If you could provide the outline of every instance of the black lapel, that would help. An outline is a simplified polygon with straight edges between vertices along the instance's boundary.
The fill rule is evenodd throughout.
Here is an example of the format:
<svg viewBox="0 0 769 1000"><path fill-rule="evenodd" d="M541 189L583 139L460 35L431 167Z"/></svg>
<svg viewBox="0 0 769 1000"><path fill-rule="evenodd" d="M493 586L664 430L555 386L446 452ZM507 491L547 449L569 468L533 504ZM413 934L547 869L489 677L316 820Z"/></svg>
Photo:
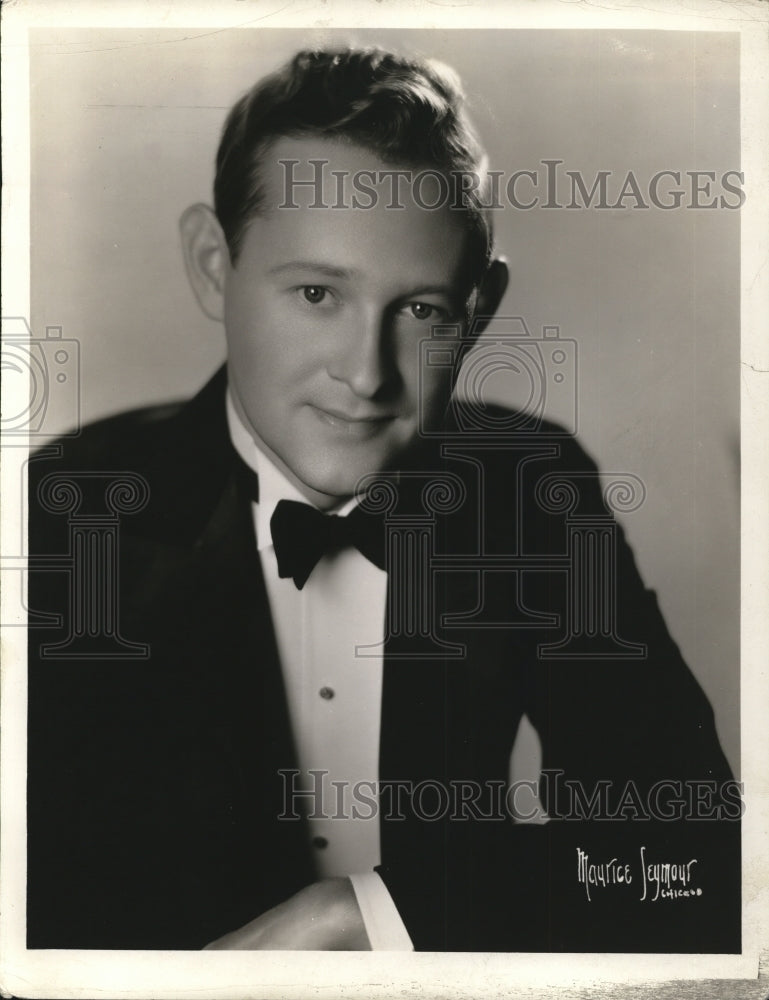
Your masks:
<svg viewBox="0 0 769 1000"><path fill-rule="evenodd" d="M315 878L304 821L280 820L285 810L282 771L296 768L296 755L275 635L254 531L250 492L240 459L230 442L225 409L226 377L222 369L179 414L154 458L155 468L147 473L152 489L151 516L133 528L134 540L152 554L153 566L146 577L136 622L151 620L162 649L160 661L171 673L171 683L189 693L191 715L214 728L201 734L207 755L199 754L201 798L219 799L229 811L228 825L213 828L230 853L225 866L241 887L236 890L226 879L220 894L232 896L231 904L224 905L220 934L283 900Z"/></svg>
<svg viewBox="0 0 769 1000"><path fill-rule="evenodd" d="M273 624L254 532L250 490L242 461L231 444L225 410L226 372L222 368L180 414L174 440L173 475L162 476L158 502L174 505L157 511L154 524L170 527L162 542L170 570L178 575L179 591L190 601L185 617L205 642L221 650L220 674L228 677L233 694L229 708L239 722L232 730L247 771L251 771L255 736L258 732L264 754L257 781L264 787L276 786L278 769L295 767L296 757ZM167 580L162 589L167 593L174 590Z"/></svg>

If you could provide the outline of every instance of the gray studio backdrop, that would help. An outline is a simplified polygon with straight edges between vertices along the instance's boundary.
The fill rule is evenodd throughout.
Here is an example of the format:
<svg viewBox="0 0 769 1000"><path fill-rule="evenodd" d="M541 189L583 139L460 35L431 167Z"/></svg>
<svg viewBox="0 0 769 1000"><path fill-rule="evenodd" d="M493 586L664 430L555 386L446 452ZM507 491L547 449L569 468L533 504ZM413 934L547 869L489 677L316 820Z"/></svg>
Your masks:
<svg viewBox="0 0 769 1000"><path fill-rule="evenodd" d="M132 406L191 395L224 358L222 330L200 314L185 283L176 220L188 203L210 199L214 152L227 108L252 82L301 46L354 41L421 53L451 63L465 80L474 119L496 170L534 170L544 201L545 159L564 161L556 170L580 171L589 187L599 171L608 171L611 204L631 170L645 196L650 178L659 170L716 172L714 195L724 194L721 175L739 168L739 39L725 34L593 31L225 31L47 30L34 33L31 51L32 143L32 327L37 338L53 326L80 344L80 418L85 422ZM739 764L739 210L691 208L691 181L681 209L637 209L631 195L622 209L506 209L494 213L499 247L508 257L513 278L501 311L524 318L533 336L549 325L576 344L578 366L574 382L579 438L603 470L640 476L648 494L640 509L622 518L648 586L655 588L672 632L714 704L723 745L735 769ZM45 426L58 431L71 422L72 400L52 391ZM489 387L503 401L521 404L522 383L500 379ZM560 397L549 401L558 420L573 403ZM524 178L516 189L522 202L536 194ZM568 182L553 200L569 203Z"/></svg>

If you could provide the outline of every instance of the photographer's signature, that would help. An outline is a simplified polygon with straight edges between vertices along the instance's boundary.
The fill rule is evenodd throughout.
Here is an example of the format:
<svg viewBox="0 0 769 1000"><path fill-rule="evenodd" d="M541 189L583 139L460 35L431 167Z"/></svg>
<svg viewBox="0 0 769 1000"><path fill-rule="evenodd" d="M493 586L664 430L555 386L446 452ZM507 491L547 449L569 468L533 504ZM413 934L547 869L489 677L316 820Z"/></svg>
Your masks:
<svg viewBox="0 0 769 1000"><path fill-rule="evenodd" d="M592 861L587 852L577 847L577 872L578 882L584 885L587 899L591 901L591 891L601 890L609 886L631 886L634 882L640 891L639 901L655 902L662 899L694 898L702 895L702 889L693 884L698 861L695 857L685 861L658 861L648 858L646 846L641 846L638 870L634 869L631 863L615 858L605 861Z"/></svg>

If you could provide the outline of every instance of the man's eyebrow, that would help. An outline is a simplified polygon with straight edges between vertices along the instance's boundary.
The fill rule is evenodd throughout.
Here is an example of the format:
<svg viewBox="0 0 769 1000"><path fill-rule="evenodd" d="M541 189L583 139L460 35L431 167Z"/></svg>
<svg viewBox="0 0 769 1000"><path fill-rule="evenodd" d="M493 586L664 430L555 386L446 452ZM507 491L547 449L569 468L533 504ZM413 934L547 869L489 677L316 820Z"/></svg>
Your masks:
<svg viewBox="0 0 769 1000"><path fill-rule="evenodd" d="M316 261L308 261L298 260L283 263L272 268L267 273L274 274L282 273L286 271L310 271L334 278L349 279L357 275L355 269L350 269L339 267Z"/></svg>
<svg viewBox="0 0 769 1000"><path fill-rule="evenodd" d="M442 284L437 284L433 285L426 285L413 288L403 298L414 298L420 295L442 295L451 299L457 297L457 293L453 286Z"/></svg>

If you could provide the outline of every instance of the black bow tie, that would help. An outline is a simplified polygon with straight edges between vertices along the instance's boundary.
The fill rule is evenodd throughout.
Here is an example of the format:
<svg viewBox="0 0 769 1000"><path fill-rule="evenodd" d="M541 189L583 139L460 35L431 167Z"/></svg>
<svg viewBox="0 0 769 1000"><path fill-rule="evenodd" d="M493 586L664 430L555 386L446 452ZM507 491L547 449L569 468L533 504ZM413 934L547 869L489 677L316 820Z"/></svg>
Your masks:
<svg viewBox="0 0 769 1000"><path fill-rule="evenodd" d="M301 590L318 561L327 553L353 546L380 569L386 566L383 516L365 512L358 506L347 516L328 515L307 504L288 500L282 500L277 504L270 523L273 543L276 554L280 578L293 577L297 589Z"/></svg>

